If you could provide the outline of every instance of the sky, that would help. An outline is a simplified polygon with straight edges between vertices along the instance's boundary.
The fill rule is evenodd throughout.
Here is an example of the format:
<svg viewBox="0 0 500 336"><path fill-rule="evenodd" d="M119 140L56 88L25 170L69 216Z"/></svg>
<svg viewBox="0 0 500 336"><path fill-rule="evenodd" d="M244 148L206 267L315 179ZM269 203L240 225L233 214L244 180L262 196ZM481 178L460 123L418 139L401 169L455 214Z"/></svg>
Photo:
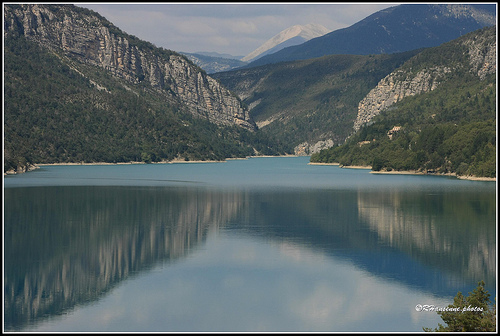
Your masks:
<svg viewBox="0 0 500 336"><path fill-rule="evenodd" d="M275 35L294 25L303 25L313 23L322 25L331 31L347 27L382 9L398 5L398 3L385 2L347 3L309 2L305 3L295 2L288 3L254 2L209 3L205 2L125 3L81 3L76 3L76 5L94 10L125 32L160 47L179 52L214 52L236 56L246 56Z"/></svg>

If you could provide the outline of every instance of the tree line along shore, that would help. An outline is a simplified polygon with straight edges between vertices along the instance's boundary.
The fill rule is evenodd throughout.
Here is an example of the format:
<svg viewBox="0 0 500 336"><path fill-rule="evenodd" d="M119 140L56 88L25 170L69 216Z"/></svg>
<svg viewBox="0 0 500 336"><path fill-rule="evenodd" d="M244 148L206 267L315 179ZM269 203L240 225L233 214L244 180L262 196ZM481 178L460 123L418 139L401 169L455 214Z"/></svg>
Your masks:
<svg viewBox="0 0 500 336"><path fill-rule="evenodd" d="M383 174L406 175L423 175L446 176L455 177L463 180L480 181L487 181L496 182L496 177L488 177L466 176L461 176L454 173L428 173L420 171L396 171L394 170L390 171L384 170L386 171L372 171L369 173L378 174ZM346 166L339 163L328 163L314 162L310 162L309 165L324 165L339 166L340 168L353 169L372 169L372 166Z"/></svg>

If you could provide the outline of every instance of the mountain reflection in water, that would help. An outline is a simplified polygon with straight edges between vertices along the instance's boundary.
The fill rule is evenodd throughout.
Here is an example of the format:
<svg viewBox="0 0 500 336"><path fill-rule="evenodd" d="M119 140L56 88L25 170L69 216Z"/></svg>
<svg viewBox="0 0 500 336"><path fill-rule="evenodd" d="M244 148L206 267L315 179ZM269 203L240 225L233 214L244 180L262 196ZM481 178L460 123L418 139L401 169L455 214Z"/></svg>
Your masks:
<svg viewBox="0 0 500 336"><path fill-rule="evenodd" d="M492 287L495 283L496 232L494 222L496 205L495 194L480 192L466 197L459 193L445 192L437 198L425 191L403 192L348 190L223 190L195 187L82 186L72 187L5 188L5 271L4 280L5 330L20 330L44 318L62 314L78 305L98 300L122 281L158 265L176 262L203 245L209 232L224 231L306 246L336 258L344 259L379 277L385 277L439 296L453 296L459 290L466 293L481 279Z"/></svg>
<svg viewBox="0 0 500 336"><path fill-rule="evenodd" d="M242 195L199 192L195 190L133 187L38 187L5 189L7 211L5 219L5 329L22 327L26 323L47 315L59 314L79 303L95 300L110 290L116 284L137 272L153 267L158 262L173 261L184 256L203 241L209 228L216 229L219 224L236 215L241 200L235 199Z"/></svg>

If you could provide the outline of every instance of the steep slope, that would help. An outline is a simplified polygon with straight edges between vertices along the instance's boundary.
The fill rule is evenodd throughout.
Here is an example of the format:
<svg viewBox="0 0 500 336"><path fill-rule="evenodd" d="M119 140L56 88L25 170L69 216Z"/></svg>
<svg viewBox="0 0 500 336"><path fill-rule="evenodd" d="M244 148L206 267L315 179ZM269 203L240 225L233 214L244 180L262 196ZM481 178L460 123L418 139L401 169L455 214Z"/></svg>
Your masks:
<svg viewBox="0 0 500 336"><path fill-rule="evenodd" d="M359 131L349 138L345 144L321 151L311 157L311 162L338 162L343 165L369 165L374 170L408 170L426 173L442 173L488 177L496 177L496 27L489 27L471 33L438 47L426 49L409 60L402 66L381 81L360 103L356 126Z"/></svg>
<svg viewBox="0 0 500 336"><path fill-rule="evenodd" d="M469 37L457 40L441 46L438 50L455 49L452 53L448 52L440 54L433 50L426 50L403 66L380 81L377 85L360 103L358 107L358 114L354 126L355 130L359 130L362 125L368 123L378 114L404 98L436 89L441 83L449 79L449 75L460 71L462 67L466 67L481 80L491 74L496 72L496 54L495 27L472 34L473 38ZM424 64L419 60L432 57L432 64ZM462 60L463 55L467 55L468 60Z"/></svg>
<svg viewBox="0 0 500 336"><path fill-rule="evenodd" d="M159 48L124 33L96 13L85 9L69 5L38 5L5 5L5 32L16 31L27 38L55 51L61 51L63 55L87 64L94 65L112 72L114 76L124 79L131 83L148 83L153 89L163 92L186 105L193 115L206 118L214 123L228 125L236 124L250 129L254 129L251 119L236 97L180 54Z"/></svg>
<svg viewBox="0 0 500 336"><path fill-rule="evenodd" d="M402 52L419 48L436 46L483 27L496 25L496 4L474 5L452 4L439 5L429 4L409 4L391 7L380 11L347 28L337 30L299 45L287 48L270 55L265 56L245 66L252 67L277 62L306 59L335 54L350 54L363 55Z"/></svg>
<svg viewBox="0 0 500 336"><path fill-rule="evenodd" d="M358 104L379 81L417 53L417 50L405 53L388 55L332 55L314 59L269 65L214 74L212 76L238 95L248 107L260 130L280 139L282 143L289 145L294 153L299 155L310 154L325 146L330 146L334 143L342 143L352 132L353 123L358 112Z"/></svg>
<svg viewBox="0 0 500 336"><path fill-rule="evenodd" d="M228 157L239 157L257 154L278 154L267 146L272 142L256 130L255 124L238 98L181 55L154 46L122 32L95 12L68 5L5 5L4 29L4 171L24 171L35 163L81 162L117 162L138 161L151 162L176 160L222 160Z"/></svg>
<svg viewBox="0 0 500 336"><path fill-rule="evenodd" d="M305 25L295 25L284 30L267 41L255 50L244 57L241 60L245 62L250 62L264 56L278 51L284 48L300 44L314 38L327 34L329 30L321 25L315 24L309 24Z"/></svg>

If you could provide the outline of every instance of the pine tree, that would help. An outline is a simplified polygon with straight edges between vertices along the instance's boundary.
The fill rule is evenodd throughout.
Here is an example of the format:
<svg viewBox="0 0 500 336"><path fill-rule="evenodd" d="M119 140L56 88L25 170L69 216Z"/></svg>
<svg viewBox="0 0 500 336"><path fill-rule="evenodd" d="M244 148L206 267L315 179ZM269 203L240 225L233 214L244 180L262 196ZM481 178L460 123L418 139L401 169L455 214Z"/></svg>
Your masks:
<svg viewBox="0 0 500 336"><path fill-rule="evenodd" d="M454 303L448 306L451 310L437 311L447 326L438 323L438 328L433 329L424 327L423 330L429 332L481 332L496 331L496 305L490 306L490 295L484 287L484 281L480 281L475 289L469 293L469 297L464 297L462 293L458 292L454 299ZM458 311L454 308L459 308Z"/></svg>

